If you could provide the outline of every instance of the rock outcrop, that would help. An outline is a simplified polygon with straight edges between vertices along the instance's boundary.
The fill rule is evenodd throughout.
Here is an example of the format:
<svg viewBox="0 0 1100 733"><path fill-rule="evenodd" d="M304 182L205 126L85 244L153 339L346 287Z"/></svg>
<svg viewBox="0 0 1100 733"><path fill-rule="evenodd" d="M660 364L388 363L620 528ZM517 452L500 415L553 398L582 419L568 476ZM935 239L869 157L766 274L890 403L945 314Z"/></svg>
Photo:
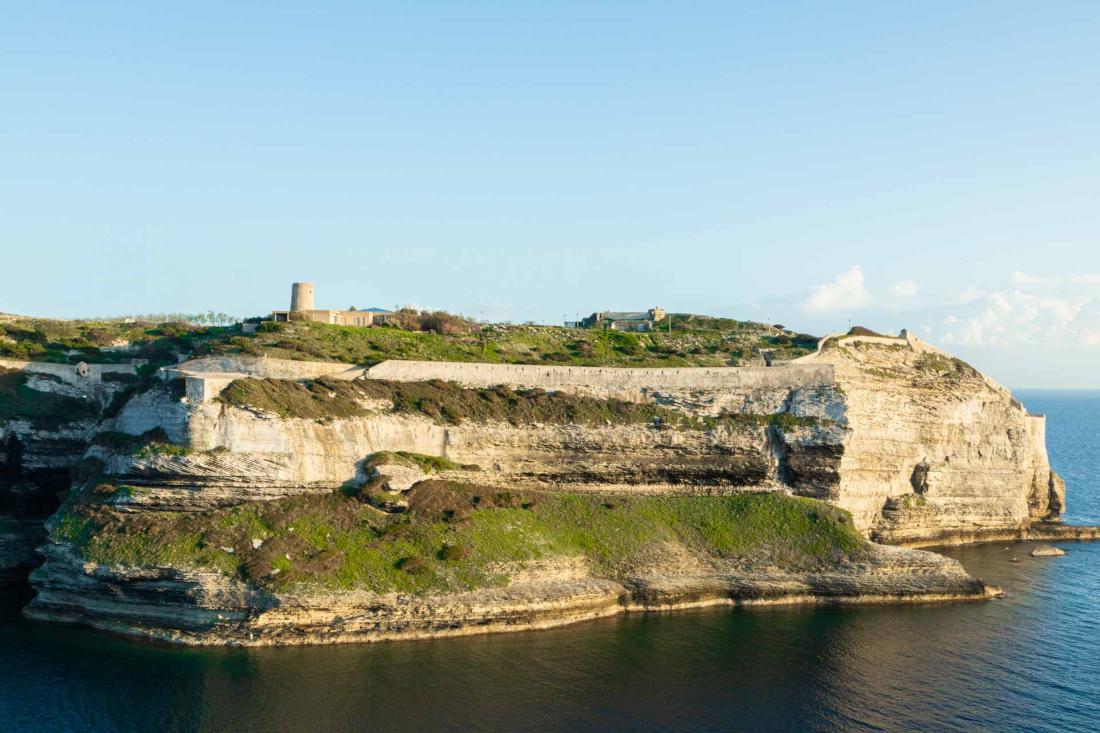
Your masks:
<svg viewBox="0 0 1100 733"><path fill-rule="evenodd" d="M535 567L505 587L452 593L422 595L298 589L279 593L267 592L219 573L172 568L106 567L87 562L66 545L49 545L46 564L35 572L36 597L26 611L33 618L80 623L109 631L179 643L242 646L350 642L439 637L546 628L627 612L723 605L740 606L788 604L870 604L988 599L1001 592L969 576L956 561L928 552L874 545L858 562L844 563L820 572L785 572L775 568L710 565L649 567L642 573L613 579L587 573L582 563L566 568Z"/></svg>
<svg viewBox="0 0 1100 733"><path fill-rule="evenodd" d="M1046 460L1044 418L1029 414L1007 391L964 363L912 338L828 338L816 353L792 364L763 368L616 370L495 365L391 363L366 368L227 357L181 364L160 383L140 385L116 400L94 397L94 413L53 425L11 419L0 425L7 474L24 480L40 469L75 478L72 494L53 520L43 566L34 572L33 615L187 643L274 644L429 636L545 626L631 610L721 603L876 602L985 598L994 593L952 561L930 553L869 543L861 555L806 568L652 548L653 563L609 572L576 561L565 572L530 562L509 565L506 584L436 593L388 593L263 584L294 564L290 550L272 560L272 543L257 535L250 546L217 546L220 568L172 558L137 564L89 559L83 550L99 525L73 508L84 504L124 516L199 515L342 491L391 516L410 510L409 494L426 478L505 495L511 491L600 493L609 496L724 496L772 492L823 501L850 512L849 524L877 543L915 546L1027 536L1065 537L1057 519L1064 507L1064 485ZM20 523L0 533L0 559L24 568L38 526ZM261 585L229 572L246 554L270 565ZM264 380L270 399L225 398L237 380ZM75 399L68 386L47 379L56 398ZM295 393L300 380L328 379ZM382 454L410 456L386 467Z"/></svg>
<svg viewBox="0 0 1100 733"><path fill-rule="evenodd" d="M834 366L838 388L843 392L849 430L838 472L840 477L827 498L852 512L857 524L879 540L896 544L931 545L1025 534L1031 523L1058 518L1064 508L1064 481L1051 470L1045 446L1045 417L1031 414L1003 388L967 364L913 338L901 339L834 339L805 361L829 363Z"/></svg>

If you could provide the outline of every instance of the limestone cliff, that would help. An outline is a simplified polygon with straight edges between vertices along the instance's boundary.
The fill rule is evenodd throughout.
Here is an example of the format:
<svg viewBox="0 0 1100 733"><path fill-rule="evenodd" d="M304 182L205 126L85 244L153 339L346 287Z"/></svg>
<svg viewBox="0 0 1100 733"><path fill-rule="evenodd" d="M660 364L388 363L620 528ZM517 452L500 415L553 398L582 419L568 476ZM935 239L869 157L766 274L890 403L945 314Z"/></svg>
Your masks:
<svg viewBox="0 0 1100 733"><path fill-rule="evenodd" d="M928 553L888 548L865 540L912 546L1026 535L1033 524L1048 533L1064 507L1064 488L1046 458L1044 423L977 370L912 338L828 338L814 355L777 367L629 370L388 361L373 367L228 357L183 363L112 401L97 397L94 415L46 426L7 420L8 467L56 466L74 472L73 491L51 522L44 566L34 573L34 615L187 642L280 643L452 634L481 629L542 626L637 608L698 604L802 601L859 602L988 597L990 591L952 562ZM553 523L583 504L582 519L630 533L635 524L614 525L627 506L641 524L661 519L637 545L592 545ZM817 503L776 505L780 524L736 524L712 502L748 495L821 499L851 514ZM8 545L24 565L33 527ZM478 565L454 547L465 536ZM521 542L507 536L516 526L532 533ZM787 536L802 554L781 549ZM703 504L661 503L669 496Z"/></svg>
<svg viewBox="0 0 1100 733"><path fill-rule="evenodd" d="M824 497L851 511L857 524L882 541L907 544L932 544L1021 535L1032 522L1056 519L1064 509L1064 483L1050 468L1045 445L1045 417L1030 414L1008 391L967 364L911 337L906 339L858 338L829 339L818 353L803 360L833 365L838 389L843 393L849 430L838 471L839 480Z"/></svg>
<svg viewBox="0 0 1100 733"><path fill-rule="evenodd" d="M772 382L718 390L648 387L634 396L654 409L623 421L599 416L600 405L621 403L592 388L571 390L597 411L587 421L564 414L531 415L529 420L514 419L515 405L486 418L448 419L415 410L396 411L393 399L380 399L357 387L370 381L346 381L346 396L359 409L340 415L282 416L255 406L181 397L164 386L133 397L116 417L102 425L107 433L137 436L157 430L184 450L134 452L130 446L92 445L86 458L99 462L108 481L139 488L120 500L136 506L193 510L300 493L329 491L335 486L364 482L363 465L371 455L388 450L444 457L458 466L447 477L491 486L659 494L712 494L783 489L810 496L826 496L836 481L847 435L844 398L835 388L813 380L805 386L776 370ZM432 397L477 400L489 393L485 388L452 386ZM218 375L200 381L216 380L222 389L232 381ZM209 395L209 383L201 389L188 388L187 393ZM276 373L286 374L286 365L276 364ZM274 380L271 390L287 383Z"/></svg>

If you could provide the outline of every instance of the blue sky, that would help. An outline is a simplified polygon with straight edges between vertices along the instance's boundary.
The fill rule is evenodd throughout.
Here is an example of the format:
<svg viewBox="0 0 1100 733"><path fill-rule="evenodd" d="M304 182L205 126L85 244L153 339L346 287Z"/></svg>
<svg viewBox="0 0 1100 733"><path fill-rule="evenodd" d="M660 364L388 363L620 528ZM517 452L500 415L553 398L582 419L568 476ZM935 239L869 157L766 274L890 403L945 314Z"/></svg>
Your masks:
<svg viewBox="0 0 1100 733"><path fill-rule="evenodd" d="M313 281L320 306L419 304L490 318L550 322L599 309L664 308L774 321L819 334L854 322L885 330L911 327L1013 386L1100 387L1100 205L1100 5L1093 3L468 3L0 3L0 243L4 275L0 311L55 317L214 309L248 316L284 306L292 279Z"/></svg>

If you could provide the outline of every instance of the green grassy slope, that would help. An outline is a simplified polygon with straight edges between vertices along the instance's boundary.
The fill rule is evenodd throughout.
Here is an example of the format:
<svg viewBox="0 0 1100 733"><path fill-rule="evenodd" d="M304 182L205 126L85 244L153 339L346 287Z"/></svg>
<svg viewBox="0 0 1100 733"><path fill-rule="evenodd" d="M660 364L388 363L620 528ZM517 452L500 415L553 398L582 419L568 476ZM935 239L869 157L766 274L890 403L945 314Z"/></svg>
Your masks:
<svg viewBox="0 0 1100 733"><path fill-rule="evenodd" d="M0 357L74 363L78 361L113 362L139 356L159 365L172 362L178 352L198 356L225 354L263 355L281 358L336 361L364 364L390 359L634 367L735 365L757 359L753 349L774 349L776 359L790 359L810 352L815 346L814 337L767 324L676 314L672 316L672 330L638 333L564 328L552 326L480 325L471 323L447 333L401 329L394 327L369 328L334 326L309 322L263 323L256 334L244 334L235 328L190 326L178 323L136 323L6 319L0 323ZM124 343L131 345L128 352L113 348Z"/></svg>
<svg viewBox="0 0 1100 733"><path fill-rule="evenodd" d="M106 564L213 569L257 585L276 589L291 586L421 593L465 590L503 585L516 562L582 558L600 577L617 577L675 543L693 554L748 566L808 570L858 556L865 543L844 511L821 502L776 493L719 497L657 497L503 492L431 479L415 486L409 496L410 512L389 515L340 492L243 505L202 513L143 512L123 513L88 498L71 507L54 528L54 539L74 543L89 560ZM88 497L109 498L110 487L99 487Z"/></svg>

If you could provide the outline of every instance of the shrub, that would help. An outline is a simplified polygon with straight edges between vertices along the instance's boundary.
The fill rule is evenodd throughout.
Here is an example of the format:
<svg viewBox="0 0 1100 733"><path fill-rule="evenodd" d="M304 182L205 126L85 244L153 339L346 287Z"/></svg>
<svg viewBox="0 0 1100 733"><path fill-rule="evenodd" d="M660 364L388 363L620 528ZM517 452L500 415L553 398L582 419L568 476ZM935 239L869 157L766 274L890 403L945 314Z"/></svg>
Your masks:
<svg viewBox="0 0 1100 733"><path fill-rule="evenodd" d="M883 337L883 335L872 330L861 326L853 326L846 335L853 336Z"/></svg>
<svg viewBox="0 0 1100 733"><path fill-rule="evenodd" d="M461 561L469 557L470 553L469 547L463 544L446 544L441 549L438 556L441 560L453 562Z"/></svg>
<svg viewBox="0 0 1100 733"><path fill-rule="evenodd" d="M415 575L421 574L428 571L428 564L423 557L414 555L401 558L397 564L398 568L410 574Z"/></svg>
<svg viewBox="0 0 1100 733"><path fill-rule="evenodd" d="M387 323L402 329L410 331L430 332L442 335L453 336L467 334L478 330L477 324L465 318L442 311L420 311L413 309L406 308L399 310L387 317Z"/></svg>

